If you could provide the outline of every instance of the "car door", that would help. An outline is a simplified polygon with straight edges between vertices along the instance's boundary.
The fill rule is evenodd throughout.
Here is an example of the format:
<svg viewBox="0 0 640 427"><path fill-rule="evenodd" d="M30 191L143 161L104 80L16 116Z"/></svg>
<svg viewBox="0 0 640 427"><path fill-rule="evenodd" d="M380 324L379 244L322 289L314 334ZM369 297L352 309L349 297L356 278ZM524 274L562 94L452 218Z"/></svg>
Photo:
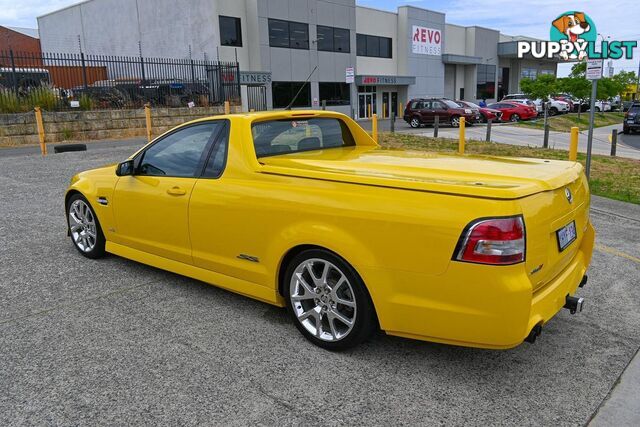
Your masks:
<svg viewBox="0 0 640 427"><path fill-rule="evenodd" d="M185 263L192 263L188 221L188 205L192 190L197 178L201 175L214 138L224 125L224 121L203 122L180 128L156 141L137 155L134 160L134 175L120 177L115 187L113 205L116 227L115 242L138 250Z"/></svg>
<svg viewBox="0 0 640 427"><path fill-rule="evenodd" d="M432 104L431 101L422 101L421 104L420 112L421 118L421 122L427 124L433 123L434 119L434 112L432 108Z"/></svg>
<svg viewBox="0 0 640 427"><path fill-rule="evenodd" d="M441 101L437 101L433 100L432 103L432 108L434 119L437 116L440 124L445 123L450 123L450 114L447 107Z"/></svg>

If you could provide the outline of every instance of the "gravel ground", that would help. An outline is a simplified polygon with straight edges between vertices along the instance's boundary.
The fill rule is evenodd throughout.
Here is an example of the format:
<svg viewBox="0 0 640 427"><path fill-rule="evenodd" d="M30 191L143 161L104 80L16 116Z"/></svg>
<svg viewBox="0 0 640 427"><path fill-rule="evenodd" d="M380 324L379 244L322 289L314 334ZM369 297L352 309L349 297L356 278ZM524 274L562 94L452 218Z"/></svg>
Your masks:
<svg viewBox="0 0 640 427"><path fill-rule="evenodd" d="M640 345L640 264L616 251L638 257L640 246L640 207L594 197L593 217L599 248L595 253L588 284L580 294L586 298L584 313L572 316L564 310L546 326L536 345L524 344L510 351L475 350L402 339L381 335L354 350L337 354L320 350L304 340L282 310L191 280L115 257L94 261L79 256L66 236L62 201L65 187L74 172L127 158L135 144L121 146L93 144L87 152L51 155L46 158L31 154L0 155L0 408L0 425L44 425L205 424L212 425L279 424L331 425L338 424L377 425L419 424L520 425L583 425L590 420Z"/></svg>

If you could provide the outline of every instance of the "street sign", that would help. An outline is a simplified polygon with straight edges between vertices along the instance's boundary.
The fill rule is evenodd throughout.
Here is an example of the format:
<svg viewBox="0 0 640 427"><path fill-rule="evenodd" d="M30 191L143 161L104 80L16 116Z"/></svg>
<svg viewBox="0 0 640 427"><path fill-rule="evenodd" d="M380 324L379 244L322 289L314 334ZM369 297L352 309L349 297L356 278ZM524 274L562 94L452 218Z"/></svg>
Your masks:
<svg viewBox="0 0 640 427"><path fill-rule="evenodd" d="M348 84L354 83L355 78L355 74L354 67L347 67L345 73L345 82Z"/></svg>
<svg viewBox="0 0 640 427"><path fill-rule="evenodd" d="M603 61L600 59L587 59L586 76L587 80L597 80L602 78L603 65Z"/></svg>

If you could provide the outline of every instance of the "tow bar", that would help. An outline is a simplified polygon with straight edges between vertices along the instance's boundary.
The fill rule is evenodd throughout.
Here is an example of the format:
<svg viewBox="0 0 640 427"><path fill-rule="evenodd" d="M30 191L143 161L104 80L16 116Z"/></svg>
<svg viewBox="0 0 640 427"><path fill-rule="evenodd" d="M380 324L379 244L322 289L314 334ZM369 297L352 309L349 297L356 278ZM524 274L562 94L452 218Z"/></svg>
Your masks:
<svg viewBox="0 0 640 427"><path fill-rule="evenodd" d="M571 314L575 314L577 312L581 312L583 307L584 299L585 298L579 297L575 297L568 295L567 294L565 304L563 308L569 309Z"/></svg>

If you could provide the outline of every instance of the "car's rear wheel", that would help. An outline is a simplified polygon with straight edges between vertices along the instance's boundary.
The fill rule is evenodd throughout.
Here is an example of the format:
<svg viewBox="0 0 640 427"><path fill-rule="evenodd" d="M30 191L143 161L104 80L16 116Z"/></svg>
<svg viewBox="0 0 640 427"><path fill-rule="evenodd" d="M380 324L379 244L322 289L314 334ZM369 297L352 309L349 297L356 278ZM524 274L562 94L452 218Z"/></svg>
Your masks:
<svg viewBox="0 0 640 427"><path fill-rule="evenodd" d="M510 117L510 121L513 122L518 122L520 120L520 116L517 114L512 114Z"/></svg>
<svg viewBox="0 0 640 427"><path fill-rule="evenodd" d="M600 107L595 107L595 112L600 112L601 111Z"/></svg>
<svg viewBox="0 0 640 427"><path fill-rule="evenodd" d="M328 350L343 350L357 345L370 336L375 329L377 324L373 305L364 284L355 270L345 261L331 252L320 249L310 249L302 252L293 258L289 264L284 279L284 290L288 310L296 326L309 341Z"/></svg>
<svg viewBox="0 0 640 427"><path fill-rule="evenodd" d="M409 123L412 128L419 128L421 123L420 124L420 120L416 117L412 117Z"/></svg>
<svg viewBox="0 0 640 427"><path fill-rule="evenodd" d="M624 127L623 128L623 134L629 134L629 130L631 129Z"/></svg>
<svg viewBox="0 0 640 427"><path fill-rule="evenodd" d="M458 116L452 116L451 119L451 126L456 128L460 126L460 117Z"/></svg>
<svg viewBox="0 0 640 427"><path fill-rule="evenodd" d="M550 116L554 116L558 114L558 109L554 107L553 107L549 109L549 114Z"/></svg>
<svg viewBox="0 0 640 427"><path fill-rule="evenodd" d="M75 194L69 198L67 205L67 214L69 234L75 247L83 256L94 259L104 256L105 252L105 245L106 241L100 226L97 216L87 200L80 194Z"/></svg>

